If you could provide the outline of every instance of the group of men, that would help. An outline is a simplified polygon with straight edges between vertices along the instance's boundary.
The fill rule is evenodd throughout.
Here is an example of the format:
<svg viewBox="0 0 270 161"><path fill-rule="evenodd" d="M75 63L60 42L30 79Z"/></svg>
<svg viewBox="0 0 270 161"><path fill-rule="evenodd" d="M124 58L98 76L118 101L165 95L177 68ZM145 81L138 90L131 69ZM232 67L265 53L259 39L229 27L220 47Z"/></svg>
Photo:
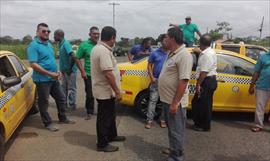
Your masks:
<svg viewBox="0 0 270 161"><path fill-rule="evenodd" d="M48 112L48 101L50 95L54 98L57 106L59 122L67 124L74 124L76 121L69 118L64 114L67 109L76 110L76 76L77 68L80 70L81 76L84 80L86 97L85 105L86 111L86 120L89 120L94 111L94 99L97 100L98 106L96 127L97 133L97 151L112 152L116 151L120 148L109 143L113 141L124 141L126 137L117 135L116 123L115 102L121 100L120 75L117 66L117 62L111 51L116 41L116 31L113 27L107 26L102 29L101 36L98 27L91 27L88 40L81 43L76 54L72 49L70 43L65 39L63 30L59 29L54 32L54 40L59 43L60 71L59 73L55 61L53 48L49 41L49 35L50 31L48 25L44 23L40 23L37 27L36 37L28 47L27 51L30 64L34 71L32 76L37 88L38 98L38 104L42 121L45 127L51 131L57 131L58 127L53 123ZM213 97L214 92L217 87L216 73L217 65L217 57L215 51L210 47L212 42L211 37L207 34L201 35L196 25L191 23L191 18L187 16L185 25L178 25L169 24L174 27L168 29L167 33L160 36L161 46L159 49L152 51L150 38L144 39L141 45L134 46L130 51L128 57L130 61L135 61L147 55L150 55L148 61L148 71L151 82L150 85L150 98L145 128L149 129L153 126L156 104L159 98L162 103L162 113L160 119L160 126L163 128L168 127L169 148L164 151L169 155L167 161L178 161L183 160L184 143L185 135L186 108L188 105L188 84L191 74L193 63L192 57L186 48L193 45L195 39L194 36L195 31L200 37L199 43L200 47L197 51L199 55L196 72L196 93L192 101L192 109L194 125L193 129L197 131L209 131L211 127L211 120ZM259 76L254 76L252 83L253 85ZM257 65L258 72L265 68ZM80 59L84 59L84 66L81 64ZM250 93L253 92L251 86ZM262 119L258 119L260 123Z"/></svg>

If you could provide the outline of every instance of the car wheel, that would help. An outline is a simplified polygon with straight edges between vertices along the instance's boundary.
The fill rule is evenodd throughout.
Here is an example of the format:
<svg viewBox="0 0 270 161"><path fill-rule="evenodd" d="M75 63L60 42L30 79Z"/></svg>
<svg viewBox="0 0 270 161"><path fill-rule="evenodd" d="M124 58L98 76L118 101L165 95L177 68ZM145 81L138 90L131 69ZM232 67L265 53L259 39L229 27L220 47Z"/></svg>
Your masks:
<svg viewBox="0 0 270 161"><path fill-rule="evenodd" d="M135 101L135 106L139 114L144 118L148 117L147 116L148 108L149 96L149 92L147 91L143 91L145 92L140 93L137 97ZM162 107L161 104L160 100L157 104L157 106L155 112L156 113L155 118L156 119L160 116Z"/></svg>
<svg viewBox="0 0 270 161"><path fill-rule="evenodd" d="M0 161L4 161L5 145L4 138L0 132Z"/></svg>
<svg viewBox="0 0 270 161"><path fill-rule="evenodd" d="M38 113L39 111L37 102L38 100L37 92L35 92L35 98L32 106L29 112L29 115L33 115Z"/></svg>

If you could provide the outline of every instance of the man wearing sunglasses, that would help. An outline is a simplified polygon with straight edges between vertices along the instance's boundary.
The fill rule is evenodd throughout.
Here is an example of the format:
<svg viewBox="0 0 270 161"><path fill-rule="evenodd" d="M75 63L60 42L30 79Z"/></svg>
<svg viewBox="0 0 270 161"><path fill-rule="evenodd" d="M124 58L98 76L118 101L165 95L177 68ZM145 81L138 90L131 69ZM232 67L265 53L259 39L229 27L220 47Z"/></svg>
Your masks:
<svg viewBox="0 0 270 161"><path fill-rule="evenodd" d="M60 75L57 70L57 66L55 60L53 47L49 41L49 37L50 31L47 24L41 23L37 25L36 37L29 45L27 49L28 60L30 64L30 66L34 69L33 74L33 80L36 85L38 97L38 104L40 112L41 118L46 129L50 131L58 131L58 127L53 123L51 118L48 112L49 100L49 94L54 98L57 105L58 113L59 123L68 124L73 124L76 122L66 117L65 113L66 105L66 99L62 88L59 83Z"/></svg>
<svg viewBox="0 0 270 161"><path fill-rule="evenodd" d="M191 17L189 16L188 15L185 19L185 24L178 25L176 24L171 24L169 25L177 28L179 27L183 32L184 36L184 42L186 46L187 47L191 47L193 46L196 39L194 33L196 32L200 38L201 36L201 34L196 24L192 23L191 22Z"/></svg>

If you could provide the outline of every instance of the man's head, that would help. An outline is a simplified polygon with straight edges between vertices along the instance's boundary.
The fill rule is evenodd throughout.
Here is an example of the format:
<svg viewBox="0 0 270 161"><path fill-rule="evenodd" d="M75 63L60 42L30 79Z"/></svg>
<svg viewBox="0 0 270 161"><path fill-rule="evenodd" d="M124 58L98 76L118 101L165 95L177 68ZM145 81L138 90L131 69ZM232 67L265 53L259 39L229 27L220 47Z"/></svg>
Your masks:
<svg viewBox="0 0 270 161"><path fill-rule="evenodd" d="M151 39L149 38L144 38L142 41L141 45L146 49L150 48L151 46Z"/></svg>
<svg viewBox="0 0 270 161"><path fill-rule="evenodd" d="M37 25L37 28L36 33L37 37L39 37L42 41L46 41L49 40L49 35L51 31L49 29L47 24L45 23L41 23Z"/></svg>
<svg viewBox="0 0 270 161"><path fill-rule="evenodd" d="M165 40L166 34L161 34L158 39L159 39L160 43L161 43L161 47L164 49L167 49L166 41Z"/></svg>
<svg viewBox="0 0 270 161"><path fill-rule="evenodd" d="M101 32L101 41L105 42L105 43L111 47L113 47L116 41L116 31L113 27L109 26L107 26L103 28Z"/></svg>
<svg viewBox="0 0 270 161"><path fill-rule="evenodd" d="M209 34L206 34L202 35L199 41L200 45L200 49L203 50L211 46L212 40L212 39Z"/></svg>
<svg viewBox="0 0 270 161"><path fill-rule="evenodd" d="M100 33L98 27L94 26L90 28L89 31L89 35L91 40L95 43L97 43L99 39Z"/></svg>
<svg viewBox="0 0 270 161"><path fill-rule="evenodd" d="M185 19L186 24L189 25L191 22L191 17L189 16L188 15Z"/></svg>
<svg viewBox="0 0 270 161"><path fill-rule="evenodd" d="M54 33L54 40L58 42L63 40L64 38L64 31L61 29L57 29Z"/></svg>
<svg viewBox="0 0 270 161"><path fill-rule="evenodd" d="M169 50L173 50L175 46L179 46L183 44L183 35L182 31L178 28L173 28L175 27L168 29L165 39L165 43L166 45Z"/></svg>

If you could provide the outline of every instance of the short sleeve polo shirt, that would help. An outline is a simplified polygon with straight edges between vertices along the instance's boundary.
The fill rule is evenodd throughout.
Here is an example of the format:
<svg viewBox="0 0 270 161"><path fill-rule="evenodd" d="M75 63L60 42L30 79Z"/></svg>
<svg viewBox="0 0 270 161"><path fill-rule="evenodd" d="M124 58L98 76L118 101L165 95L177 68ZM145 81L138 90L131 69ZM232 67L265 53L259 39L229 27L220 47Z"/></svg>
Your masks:
<svg viewBox="0 0 270 161"><path fill-rule="evenodd" d="M39 38L35 38L29 45L27 49L27 51L28 61L31 63L36 63L46 70L52 72L57 72L57 66L55 61L54 52L53 48L50 42L46 41L47 42L42 42ZM52 78L47 75L42 74L34 70L32 78L33 77L33 82L44 82L53 81L53 78Z"/></svg>

